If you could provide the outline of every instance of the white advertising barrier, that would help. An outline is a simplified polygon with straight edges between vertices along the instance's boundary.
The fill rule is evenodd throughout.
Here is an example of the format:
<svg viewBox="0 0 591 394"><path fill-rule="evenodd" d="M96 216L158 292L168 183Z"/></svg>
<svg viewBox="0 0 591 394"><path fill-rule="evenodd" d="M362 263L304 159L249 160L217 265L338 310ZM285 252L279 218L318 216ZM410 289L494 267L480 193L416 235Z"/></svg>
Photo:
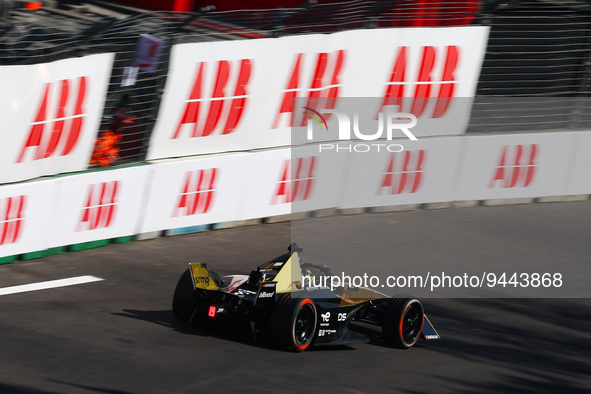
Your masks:
<svg viewBox="0 0 591 394"><path fill-rule="evenodd" d="M572 157L573 163L573 168L570 177L568 186L565 194L568 195L587 194L591 194L591 156L589 153L591 150L591 132L580 132L576 134L572 153L575 157Z"/></svg>
<svg viewBox="0 0 591 394"><path fill-rule="evenodd" d="M142 213L141 209L150 170L149 166L134 167L69 176L56 179L58 194L54 208L54 219L49 231L50 239L50 247L68 245L98 240L114 238L138 233L138 223Z"/></svg>
<svg viewBox="0 0 591 394"><path fill-rule="evenodd" d="M352 152L342 150L336 154L346 155L350 157L347 181L339 204L339 208L351 208L385 206L449 201L453 199L455 181L457 177L458 165L461 157L462 137L448 137L446 138L428 138L415 141L403 140L395 141L391 144L384 144L377 153L375 145L371 151L364 151L365 147L371 147L371 144L360 144L353 147ZM396 144L403 146L404 150L397 152Z"/></svg>
<svg viewBox="0 0 591 394"><path fill-rule="evenodd" d="M241 218L247 219L273 216L298 212L303 212L336 207L337 200L345 177L346 155L334 156L320 154L316 146L290 149L283 149L249 154L250 170L249 186Z"/></svg>
<svg viewBox="0 0 591 394"><path fill-rule="evenodd" d="M263 152L248 154L249 161L248 180L243 209L240 211L241 219L247 219L273 216L291 213L292 185L291 180L292 174L290 149L280 149ZM310 172L309 168L314 166L313 160L305 159L303 165L307 170L303 170L304 177L308 178ZM302 179L302 193L306 194L305 190L308 186L308 179Z"/></svg>
<svg viewBox="0 0 591 394"><path fill-rule="evenodd" d="M467 141L466 150L462 164L458 191L455 200L476 200L506 198L519 198L548 196L565 194L569 172L569 165L574 149L575 132L550 133L464 137Z"/></svg>
<svg viewBox="0 0 591 394"><path fill-rule="evenodd" d="M488 38L488 27L471 26L467 27L357 30L331 34L291 36L279 38L175 45L172 50L169 73L158 117L150 142L147 160L290 145L291 99L304 98L310 108L339 108L339 97L377 97L375 114L386 104L401 112L412 112L419 120L413 131L418 136L464 134ZM294 119L302 116L303 108L297 108L293 111ZM396 97L408 97L401 106ZM337 99L320 100L328 97Z"/></svg>
<svg viewBox="0 0 591 394"><path fill-rule="evenodd" d="M319 149L322 144L293 149L280 149L260 152L227 155L90 173L0 187L0 257L42 250L52 247L113 238L145 232L253 218L258 218L333 207L350 208L465 200L532 197L591 193L590 160L586 153L591 143L591 131L483 136L464 136L391 141L404 146L403 152L389 152L382 144L380 152L364 152L366 145L376 148L376 144L361 144L355 149Z"/></svg>
<svg viewBox="0 0 591 394"><path fill-rule="evenodd" d="M154 172L151 184L148 190L147 205L141 227L141 232L148 232L229 221L239 219L248 187L248 183L253 176L250 172L248 154L231 155L190 160L161 164L151 166Z"/></svg>
<svg viewBox="0 0 591 394"><path fill-rule="evenodd" d="M0 257L9 256L34 251L43 250L48 247L47 230L50 218L54 209L55 185L54 180L47 180L0 187Z"/></svg>
<svg viewBox="0 0 591 394"><path fill-rule="evenodd" d="M34 65L0 66L0 120L0 137L2 141L0 145L0 183L6 183L29 179L41 176L82 170L87 168L98 130L113 61L113 54L107 53Z"/></svg>

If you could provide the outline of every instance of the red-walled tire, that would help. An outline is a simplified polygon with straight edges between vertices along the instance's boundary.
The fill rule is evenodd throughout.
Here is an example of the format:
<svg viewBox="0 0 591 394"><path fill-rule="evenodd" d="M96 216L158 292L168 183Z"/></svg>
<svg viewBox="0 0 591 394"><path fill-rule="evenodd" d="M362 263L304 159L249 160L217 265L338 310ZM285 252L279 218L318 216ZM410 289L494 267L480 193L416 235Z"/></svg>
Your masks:
<svg viewBox="0 0 591 394"><path fill-rule="evenodd" d="M414 346L420 337L424 323L424 310L422 304L418 299L410 298L399 298L397 299L392 299L386 309L382 329L383 336L387 344L394 347L405 349Z"/></svg>
<svg viewBox="0 0 591 394"><path fill-rule="evenodd" d="M313 342L316 331L317 321L317 310L313 300L306 298L292 298L290 294L279 299L273 320L274 327L273 328L274 336L278 345L287 350L296 352L300 352L309 348Z"/></svg>

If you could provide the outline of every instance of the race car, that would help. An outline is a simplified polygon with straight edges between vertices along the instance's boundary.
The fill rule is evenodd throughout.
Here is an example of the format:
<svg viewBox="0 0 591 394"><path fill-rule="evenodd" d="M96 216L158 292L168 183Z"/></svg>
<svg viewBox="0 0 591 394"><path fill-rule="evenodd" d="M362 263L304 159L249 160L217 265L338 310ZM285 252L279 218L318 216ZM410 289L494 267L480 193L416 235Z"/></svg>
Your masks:
<svg viewBox="0 0 591 394"><path fill-rule="evenodd" d="M369 338L353 331L357 325L351 322L367 323L381 328L381 336L389 346L406 349L415 345L420 338L427 340L439 340L439 335L425 314L420 300L404 295L391 297L368 288L351 286L347 283L337 287L317 286L316 283L332 283L326 280L335 274L328 266L302 262L300 255L304 250L294 243L288 247L288 252L260 265L248 275L232 275L221 277L204 263L190 263L188 268L181 276L174 291L172 307L175 317L182 322L204 328L219 328L238 327L250 331L255 341L269 341L286 350L300 352L313 346L350 344L369 341Z"/></svg>

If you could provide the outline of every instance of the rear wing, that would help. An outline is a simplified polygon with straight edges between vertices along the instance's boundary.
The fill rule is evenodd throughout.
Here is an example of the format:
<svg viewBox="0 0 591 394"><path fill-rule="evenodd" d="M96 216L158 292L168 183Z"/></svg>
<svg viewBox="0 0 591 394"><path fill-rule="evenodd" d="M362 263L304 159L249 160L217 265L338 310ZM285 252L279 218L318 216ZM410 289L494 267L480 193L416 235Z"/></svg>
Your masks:
<svg viewBox="0 0 591 394"><path fill-rule="evenodd" d="M207 267L207 263L189 263L189 267L191 272L192 279L194 289L214 290L218 290L219 288Z"/></svg>

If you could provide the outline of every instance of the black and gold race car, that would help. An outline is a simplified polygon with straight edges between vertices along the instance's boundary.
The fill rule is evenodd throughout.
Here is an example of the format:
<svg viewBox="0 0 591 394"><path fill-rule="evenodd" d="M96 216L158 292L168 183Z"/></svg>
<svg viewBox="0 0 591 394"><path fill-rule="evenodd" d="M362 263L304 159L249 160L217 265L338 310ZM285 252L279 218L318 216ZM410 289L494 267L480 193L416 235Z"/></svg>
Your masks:
<svg viewBox="0 0 591 394"><path fill-rule="evenodd" d="M428 340L441 339L425 314L422 304L418 299L406 296L391 297L367 288L346 285L333 288L325 286L314 286L315 283L327 283L326 278L334 275L328 266L303 263L300 257L302 250L294 243L288 247L288 252L259 266L248 275L233 275L221 277L204 263L190 263L188 268L179 279L173 297L173 311L176 318L183 322L205 328L241 327L250 332L256 341L270 340L284 349L299 352L312 346L349 344L368 341L367 337L353 331L357 325L350 323L370 324L381 329L381 336L387 345L400 348L410 348L421 338Z"/></svg>

